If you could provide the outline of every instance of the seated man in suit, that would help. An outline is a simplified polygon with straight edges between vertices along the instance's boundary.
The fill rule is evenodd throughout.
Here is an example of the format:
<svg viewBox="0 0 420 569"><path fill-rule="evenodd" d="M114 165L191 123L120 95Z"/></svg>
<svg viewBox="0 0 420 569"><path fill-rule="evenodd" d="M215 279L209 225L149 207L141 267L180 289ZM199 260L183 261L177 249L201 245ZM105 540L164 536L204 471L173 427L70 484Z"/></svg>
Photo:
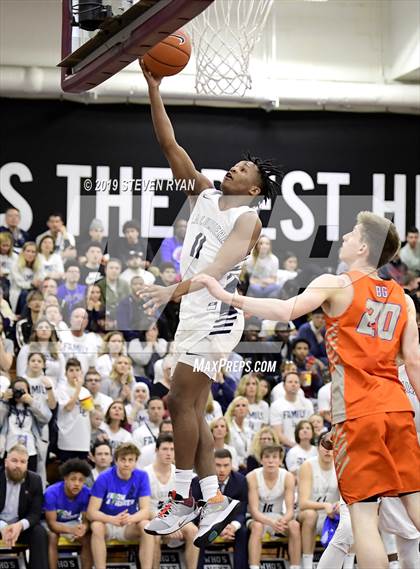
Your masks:
<svg viewBox="0 0 420 569"><path fill-rule="evenodd" d="M6 547L14 547L17 542L21 544L28 544L30 556L29 569L48 569L48 539L46 530L40 523L43 499L43 492L41 478L35 473L28 471L28 453L26 447L20 444L16 444L10 449L5 460L4 467L0 472L0 525L1 537Z"/></svg>
<svg viewBox="0 0 420 569"><path fill-rule="evenodd" d="M246 526L245 519L247 509L248 493L246 478L241 474L232 470L232 457L230 451L226 449L217 449L214 454L216 471L218 478L219 487L222 494L241 502L241 508L231 523L227 525L219 537L227 541L234 541L234 563L233 565L235 569L248 569L247 541L248 533ZM191 489L195 500L201 500L202 496L199 483L199 478L195 477L192 482ZM197 569L202 569L204 564L204 549L201 548Z"/></svg>

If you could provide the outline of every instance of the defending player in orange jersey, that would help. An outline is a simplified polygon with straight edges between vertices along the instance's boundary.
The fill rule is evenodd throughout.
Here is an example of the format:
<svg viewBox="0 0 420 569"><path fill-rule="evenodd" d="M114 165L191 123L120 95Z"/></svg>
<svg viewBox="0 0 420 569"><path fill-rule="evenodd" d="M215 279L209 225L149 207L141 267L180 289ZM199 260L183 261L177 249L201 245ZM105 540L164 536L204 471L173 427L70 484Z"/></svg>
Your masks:
<svg viewBox="0 0 420 569"><path fill-rule="evenodd" d="M396 228L389 220L369 212L361 212L352 231L344 236L339 258L349 266L349 271L339 276L326 274L314 279L302 294L288 300L257 299L232 295L223 290L215 279L206 275L200 275L193 279L205 285L213 296L262 318L289 321L308 313L321 306L325 312L327 325L326 339L332 378L333 441L335 464L341 494L350 508L358 565L360 569L384 569L389 566L378 528L378 496L400 496L413 523L420 530L420 449L416 435L412 409L398 377L396 359L398 352L402 352L409 380L418 398L420 398L420 356L414 303L394 281L385 281L379 278L376 270L391 260L398 251L400 243Z"/></svg>

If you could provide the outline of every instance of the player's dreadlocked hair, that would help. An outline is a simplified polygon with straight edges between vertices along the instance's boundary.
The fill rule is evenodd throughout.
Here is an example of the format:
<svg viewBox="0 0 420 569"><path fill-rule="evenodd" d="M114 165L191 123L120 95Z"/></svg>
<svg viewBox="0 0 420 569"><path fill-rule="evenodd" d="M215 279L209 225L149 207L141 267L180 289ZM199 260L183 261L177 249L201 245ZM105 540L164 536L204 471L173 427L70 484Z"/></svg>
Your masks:
<svg viewBox="0 0 420 569"><path fill-rule="evenodd" d="M280 167L271 160L264 160L258 157L254 156L247 152L244 157L245 160L252 162L257 166L261 179L261 193L254 199L254 204L257 205L266 200L275 198L281 191L281 181L284 175L284 174ZM277 180L272 180L269 176L275 176Z"/></svg>

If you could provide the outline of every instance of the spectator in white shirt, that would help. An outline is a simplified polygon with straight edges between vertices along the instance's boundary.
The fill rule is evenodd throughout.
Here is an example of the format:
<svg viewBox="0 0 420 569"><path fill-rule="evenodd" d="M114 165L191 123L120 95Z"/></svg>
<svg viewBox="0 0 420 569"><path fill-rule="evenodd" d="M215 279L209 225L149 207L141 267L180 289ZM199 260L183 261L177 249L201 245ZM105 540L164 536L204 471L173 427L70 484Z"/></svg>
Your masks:
<svg viewBox="0 0 420 569"><path fill-rule="evenodd" d="M323 419L322 415L314 413L309 417L309 421L313 427L314 431L314 444L317 445L319 440L320 436L328 431L328 430L324 423L324 419Z"/></svg>
<svg viewBox="0 0 420 569"><path fill-rule="evenodd" d="M55 328L58 337L61 341L61 334L64 332L68 332L69 330L68 326L62 317L61 311L58 305L53 304L49 304L44 307L43 315L47 320Z"/></svg>
<svg viewBox="0 0 420 569"><path fill-rule="evenodd" d="M4 298L4 291L2 287L0 285L0 316L5 319L9 320L9 326L12 326L15 321L17 320L17 316L12 311L8 301ZM1 267L0 269L0 278L1 276ZM1 237L2 233L0 233Z"/></svg>
<svg viewBox="0 0 420 569"><path fill-rule="evenodd" d="M142 381L134 384L132 391L132 402L126 406L126 410L128 422L132 427L132 431L140 426L143 421L147 419L148 416L147 411L147 404L150 398L150 391L148 385Z"/></svg>
<svg viewBox="0 0 420 569"><path fill-rule="evenodd" d="M313 405L309 399L303 399L299 397L300 381L299 375L294 372L289 372L284 378L285 397L277 400L271 405L270 412L270 424L275 428L281 444L289 448L293 447L296 443L294 434L295 428L299 421L309 418L313 413Z"/></svg>
<svg viewBox="0 0 420 569"><path fill-rule="evenodd" d="M289 450L286 456L286 460L285 460L288 471L297 476L300 466L309 458L317 456L317 450L313 443L315 434L314 429L309 420L303 420L298 423L295 429L295 439L297 444Z"/></svg>
<svg viewBox="0 0 420 569"><path fill-rule="evenodd" d="M45 375L52 379L55 388L64 378L65 372L65 361L64 357L60 351L60 345L56 330L48 320L44 317L38 320L34 326L30 339L30 343L23 346L20 351L17 358L16 367L17 375L24 375L26 372L29 354L35 352L41 352L45 357Z"/></svg>
<svg viewBox="0 0 420 569"><path fill-rule="evenodd" d="M406 236L406 244L401 249L399 253L399 257L408 268L410 270L416 272L419 276L420 272L420 250L419 231L416 227L412 227L408 229Z"/></svg>
<svg viewBox="0 0 420 569"><path fill-rule="evenodd" d="M22 444L27 450L29 458L28 468L34 472L37 471L38 460L41 454L40 444L42 428L46 425L51 418L51 412L47 405L43 404L39 398L32 397L30 394L30 386L27 380L20 377L16 377L12 381L10 386L3 395L0 404L0 438L2 442L0 449L0 457L4 458L5 453L9 452L12 447L17 444Z"/></svg>
<svg viewBox="0 0 420 569"><path fill-rule="evenodd" d="M122 272L120 276L121 280L125 281L130 286L132 278L137 277L141 277L143 280L145 285L153 284L155 281L154 275L150 272L144 269L144 263L142 254L139 251L133 250L128 253L127 260L127 268Z"/></svg>
<svg viewBox="0 0 420 569"><path fill-rule="evenodd" d="M298 372L296 364L293 361L287 360L283 363L281 370L282 380L273 387L270 394L271 403L281 398L285 398L284 378L288 373L293 372ZM303 400L305 397L305 393L301 387L299 390L299 395Z"/></svg>
<svg viewBox="0 0 420 569"><path fill-rule="evenodd" d="M231 402L225 414L230 430L230 443L235 449L238 455L239 465L240 470L246 470L246 459L248 455L253 433L249 425L248 417L249 415L249 405L248 400L244 397L238 396Z"/></svg>
<svg viewBox="0 0 420 569"><path fill-rule="evenodd" d="M44 278L48 277L57 281L62 279L64 275L64 267L62 259L58 253L54 253L55 246L53 236L46 235L38 242L38 256L41 263L41 271Z"/></svg>
<svg viewBox="0 0 420 569"><path fill-rule="evenodd" d="M205 414L205 419L207 423L211 423L215 419L219 417L223 416L222 408L218 402L214 400L211 392L209 392Z"/></svg>
<svg viewBox="0 0 420 569"><path fill-rule="evenodd" d="M41 263L38 257L36 243L29 241L24 244L16 260L12 266L10 276L11 287L9 297L11 307L15 314L19 297L22 291L28 291L32 288L36 288L42 283Z"/></svg>
<svg viewBox="0 0 420 569"><path fill-rule="evenodd" d="M323 419L329 423L331 423L331 382L328 382L320 388L317 394L318 408L318 412L323 418Z"/></svg>
<svg viewBox="0 0 420 569"><path fill-rule="evenodd" d="M109 378L103 379L101 387L101 391L112 398L113 400L118 399L122 400L126 404L131 403L132 388L135 384L135 380L132 371L132 363L131 358L125 355L120 355L114 360Z"/></svg>
<svg viewBox="0 0 420 569"><path fill-rule="evenodd" d="M246 263L246 269L250 276L249 280L250 284L248 290L248 295L258 297L275 297L280 290L277 280L277 275L279 268L279 259L272 253L271 240L267 237L262 235L256 244L251 255Z"/></svg>
<svg viewBox="0 0 420 569"><path fill-rule="evenodd" d="M70 331L61 333L62 347L62 352L66 360L75 357L79 360L84 374L88 371L89 367L95 367L97 355L97 340L95 334L86 331L88 320L86 309L79 307L72 310L70 318Z"/></svg>
<svg viewBox="0 0 420 569"><path fill-rule="evenodd" d="M209 427L214 439L214 449L227 449L231 453L232 459L232 466L233 470L237 471L239 467L238 455L234 447L229 445L230 437L230 432L228 424L226 418L222 416L215 419L210 423Z"/></svg>
<svg viewBox="0 0 420 569"><path fill-rule="evenodd" d="M266 446L279 445L279 440L276 432L271 426L265 426L259 431L253 437L250 449L250 454L248 455L246 464L248 473L262 466L261 461L261 455L262 451Z"/></svg>
<svg viewBox="0 0 420 569"><path fill-rule="evenodd" d="M147 445L155 442L159 432L159 427L162 422L165 411L163 401L157 397L152 397L149 401L147 407L148 415L148 419L142 423L143 424L132 433L133 441L140 450Z"/></svg>
<svg viewBox="0 0 420 569"><path fill-rule="evenodd" d="M254 372L243 376L241 379L235 394L236 395L245 396L249 404L249 415L248 417L251 429L255 433L261 429L265 425L269 425L269 406L267 402L263 400L260 391L260 385L258 377Z"/></svg>
<svg viewBox="0 0 420 569"><path fill-rule="evenodd" d="M0 369L7 373L12 366L14 357L14 349L13 342L5 336L4 331L3 318L0 313Z"/></svg>
<svg viewBox="0 0 420 569"><path fill-rule="evenodd" d="M68 232L64 224L63 216L59 212L55 212L50 214L47 221L48 230L45 232L37 236L36 241L38 245L42 238L47 235L52 236L54 240L54 252L60 254L63 259L68 258L68 249L74 249L75 245L76 245L74 236Z"/></svg>
<svg viewBox="0 0 420 569"><path fill-rule="evenodd" d="M45 355L40 352L34 352L30 354L29 353L27 365L25 372L26 373L21 375L27 380L30 386L30 395L39 401L41 405L46 405L50 410L54 410L56 408L57 404L53 383L50 377L46 376L45 371L46 362ZM48 436L48 428L46 433Z"/></svg>
<svg viewBox="0 0 420 569"><path fill-rule="evenodd" d="M12 265L17 260L17 254L13 250L13 239L12 235L8 232L0 232L0 268L2 276L8 278L10 274Z"/></svg>
<svg viewBox="0 0 420 569"><path fill-rule="evenodd" d="M137 464L137 468L143 469L147 466L152 464L155 458L156 450L156 442L151 443L142 447L141 454L138 460ZM158 436L167 433L173 434L173 427L171 419L164 419L161 423L159 427L159 431Z"/></svg>
<svg viewBox="0 0 420 569"><path fill-rule="evenodd" d="M124 405L121 401L114 401L109 407L105 415L105 421L102 427L106 434L113 450L121 443L131 442L132 438L131 434L123 427L127 424L127 418Z"/></svg>
<svg viewBox="0 0 420 569"><path fill-rule="evenodd" d="M130 341L128 349L128 353L133 360L135 365L135 374L141 376L146 376L154 380L154 364L158 358L163 358L166 353L167 353L168 345L167 341L158 337L158 326L153 322L145 333L144 342L137 339Z"/></svg>
<svg viewBox="0 0 420 569"><path fill-rule="evenodd" d="M95 365L103 380L109 377L111 373L113 364L114 364L119 356L126 355L125 341L122 333L118 331L110 331L103 338L103 343L100 352L100 354Z"/></svg>
<svg viewBox="0 0 420 569"><path fill-rule="evenodd" d="M93 399L94 405L99 405L105 415L109 407L113 401L113 399L107 395L101 392L101 384L102 380L100 375L95 368L90 368L85 375L85 386L91 394Z"/></svg>
<svg viewBox="0 0 420 569"><path fill-rule="evenodd" d="M91 426L88 408L93 410L93 401L87 389L83 387L83 376L80 362L75 358L69 358L66 364L66 381L59 385L57 392L57 397L59 405L57 417L58 437L58 456L63 463L70 458L77 458L86 459L90 448Z"/></svg>

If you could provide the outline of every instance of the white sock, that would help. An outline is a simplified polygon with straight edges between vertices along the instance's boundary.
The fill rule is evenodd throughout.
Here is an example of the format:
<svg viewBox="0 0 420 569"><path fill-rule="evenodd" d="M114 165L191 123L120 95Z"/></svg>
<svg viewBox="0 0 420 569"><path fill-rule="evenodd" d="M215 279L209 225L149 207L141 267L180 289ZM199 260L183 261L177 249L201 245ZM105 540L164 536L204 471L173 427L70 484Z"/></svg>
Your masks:
<svg viewBox="0 0 420 569"><path fill-rule="evenodd" d="M300 569L300 565L291 565L290 564L289 569Z"/></svg>
<svg viewBox="0 0 420 569"><path fill-rule="evenodd" d="M351 554L347 554L344 560L343 569L352 569L354 568L355 554L353 553L349 553Z"/></svg>
<svg viewBox="0 0 420 569"><path fill-rule="evenodd" d="M394 561L390 561L389 564L389 569L400 569L400 565L398 560Z"/></svg>
<svg viewBox="0 0 420 569"><path fill-rule="evenodd" d="M313 554L303 554L302 557L302 569L312 569L313 567Z"/></svg>
<svg viewBox="0 0 420 569"><path fill-rule="evenodd" d="M177 493L184 498L188 498L189 496L191 483L194 474L192 469L190 470L184 470L176 469L175 474L175 489Z"/></svg>
<svg viewBox="0 0 420 569"><path fill-rule="evenodd" d="M218 479L216 475L211 475L199 480L200 487L203 496L203 500L207 502L210 499L216 496L218 488Z"/></svg>
<svg viewBox="0 0 420 569"><path fill-rule="evenodd" d="M260 565L249 565L249 569L260 569Z"/></svg>
<svg viewBox="0 0 420 569"><path fill-rule="evenodd" d="M419 539L413 539L409 540L396 535L397 546L401 569L411 569L414 567L420 567Z"/></svg>

